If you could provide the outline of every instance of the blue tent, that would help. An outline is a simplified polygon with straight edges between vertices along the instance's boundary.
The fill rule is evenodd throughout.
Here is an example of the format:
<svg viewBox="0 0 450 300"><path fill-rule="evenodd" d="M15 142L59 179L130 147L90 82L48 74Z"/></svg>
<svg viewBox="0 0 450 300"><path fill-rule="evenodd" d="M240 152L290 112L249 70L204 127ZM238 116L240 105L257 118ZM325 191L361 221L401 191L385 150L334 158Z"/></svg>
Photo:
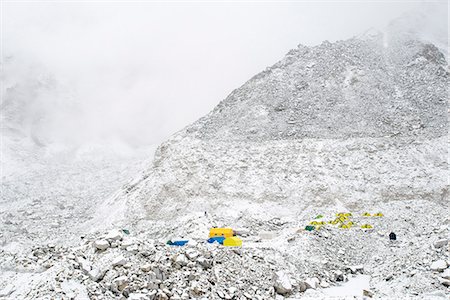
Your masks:
<svg viewBox="0 0 450 300"><path fill-rule="evenodd" d="M183 246L188 243L188 240L179 240L173 241L169 240L167 243L168 245L177 246Z"/></svg>
<svg viewBox="0 0 450 300"><path fill-rule="evenodd" d="M219 237L212 237L207 240L208 243L212 243L217 242L222 245L223 245L223 243L225 239L225 237L221 237L223 236Z"/></svg>

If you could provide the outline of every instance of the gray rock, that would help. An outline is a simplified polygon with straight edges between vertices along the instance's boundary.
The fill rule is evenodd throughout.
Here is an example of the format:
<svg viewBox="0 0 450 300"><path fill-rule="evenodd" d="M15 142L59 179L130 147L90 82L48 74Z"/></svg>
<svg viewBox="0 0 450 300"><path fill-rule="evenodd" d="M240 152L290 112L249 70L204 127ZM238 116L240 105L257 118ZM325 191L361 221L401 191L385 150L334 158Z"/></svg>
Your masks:
<svg viewBox="0 0 450 300"><path fill-rule="evenodd" d="M274 287L277 293L282 295L286 295L291 293L293 288L292 289L292 284L290 279L288 275L283 271L279 271L275 273L274 278Z"/></svg>

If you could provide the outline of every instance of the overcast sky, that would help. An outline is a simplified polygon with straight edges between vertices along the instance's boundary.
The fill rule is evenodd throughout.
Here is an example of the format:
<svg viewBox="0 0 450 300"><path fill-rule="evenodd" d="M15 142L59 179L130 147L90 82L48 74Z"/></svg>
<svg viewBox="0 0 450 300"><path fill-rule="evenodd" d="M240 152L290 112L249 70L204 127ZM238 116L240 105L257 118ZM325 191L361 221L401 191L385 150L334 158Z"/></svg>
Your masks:
<svg viewBox="0 0 450 300"><path fill-rule="evenodd" d="M58 4L49 2L3 3L3 56L12 57L8 85L13 86L40 76L50 76L57 82L58 92L47 92L33 101L45 101L41 129L48 141L69 140L93 142L104 141L117 137L134 144L157 143L207 113L233 90L266 67L273 64L298 44L315 45L325 40L333 41L350 38L372 27L383 29L389 21L409 11L420 11L424 6L417 2L338 2L312 2L256 3L228 2L217 3L195 2L147 3L118 2L84 3L67 2ZM428 4L438 10L447 10L446 0L438 4ZM73 103L65 107L64 101Z"/></svg>

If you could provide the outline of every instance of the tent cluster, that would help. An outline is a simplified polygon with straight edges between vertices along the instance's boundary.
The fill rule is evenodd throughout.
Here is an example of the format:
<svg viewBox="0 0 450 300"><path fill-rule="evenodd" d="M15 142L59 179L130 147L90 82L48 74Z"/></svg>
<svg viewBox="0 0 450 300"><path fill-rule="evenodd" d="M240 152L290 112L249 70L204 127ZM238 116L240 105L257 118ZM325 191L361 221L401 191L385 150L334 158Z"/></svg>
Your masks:
<svg viewBox="0 0 450 300"><path fill-rule="evenodd" d="M352 221L352 213L348 212L341 212L337 213L334 219L327 221L318 221L317 219L323 218L323 215L319 215L314 218L314 220L309 223L304 229L308 231L319 230L322 226L329 225L334 225L342 229L349 229L359 225L355 223L357 222ZM376 213L372 215L366 211L362 216L365 217L383 217L384 215L380 212ZM363 224L359 227L366 230L374 228L371 224Z"/></svg>
<svg viewBox="0 0 450 300"><path fill-rule="evenodd" d="M381 212L375 213L372 215L370 213L366 212L364 214L363 212L363 217L382 217L384 216Z"/></svg>
<svg viewBox="0 0 450 300"><path fill-rule="evenodd" d="M230 228L211 228L210 231L209 235L209 239L207 241L208 243L212 243L216 242L224 246L242 246L242 240L239 238L235 236L234 231Z"/></svg>
<svg viewBox="0 0 450 300"><path fill-rule="evenodd" d="M208 243L218 243L224 246L231 247L242 246L242 240L235 235L234 231L230 228L217 228L215 227L210 229ZM190 240L169 240L166 244L173 246L183 246L187 244Z"/></svg>

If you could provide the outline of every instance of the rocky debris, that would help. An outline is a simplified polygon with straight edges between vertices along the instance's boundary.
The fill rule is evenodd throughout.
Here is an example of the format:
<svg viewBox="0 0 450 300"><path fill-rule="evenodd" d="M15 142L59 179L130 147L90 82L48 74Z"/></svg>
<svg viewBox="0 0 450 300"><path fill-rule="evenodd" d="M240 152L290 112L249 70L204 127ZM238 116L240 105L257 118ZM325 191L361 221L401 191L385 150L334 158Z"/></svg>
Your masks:
<svg viewBox="0 0 450 300"><path fill-rule="evenodd" d="M347 269L353 274L357 274L358 272L362 273L364 269L364 266L362 265L359 265L355 266L349 266Z"/></svg>
<svg viewBox="0 0 450 300"><path fill-rule="evenodd" d="M98 238L85 237L82 245L72 249L56 247L50 248L46 246L35 249L34 254L41 256L47 256L47 260L36 260L36 265L50 263L52 266L46 274L38 274L46 283L42 285L37 284L31 291L27 290L28 296L18 293L13 296L18 299L27 298L39 298L39 294L56 298L66 298L70 295L76 294L70 286L78 285L85 288L89 298L96 298L101 295L107 299L118 299L122 297L134 299L187 299L194 298L249 299L269 299L274 297L273 277L276 271L273 263L265 262L260 258L264 256L260 250L240 250L219 246L212 246L205 242L183 247L175 247L137 237L133 244L140 244L137 253L126 251L130 245L125 240L116 239L117 247L110 247L102 251L95 251L92 246ZM294 282L283 286L288 293L294 290ZM53 288L61 284L68 285L66 289ZM3 259L7 257L6 253L0 253Z"/></svg>
<svg viewBox="0 0 450 300"><path fill-rule="evenodd" d="M267 241L255 240L253 236L244 239L244 248L235 249L207 243L203 240L194 240L182 247L170 246L148 238L148 234L126 236L110 242L116 245L100 251L93 246L97 240L107 240L103 234L86 235L78 247L63 247L57 244L38 246L22 256L0 251L0 267L5 268L9 265L20 266L25 270L47 270L46 275L39 274L49 284L34 288L30 296L25 297L15 288L10 295L18 299L35 297L47 293L50 285L54 286L50 293L53 298L63 298L84 289L87 296L94 298L101 294L108 299L132 296L139 300L143 294L166 299L186 299L193 298L220 299L273 299L276 295L301 298L303 293L321 293L320 289L325 289L346 281L353 274L367 274L372 277L370 290L381 295L386 285L402 294L420 295L439 287L445 290L449 272L445 259L449 254L446 248L424 247L425 242L449 229L430 224L437 218L432 214L425 216L421 211L433 211L439 215L439 209L414 200L415 207L407 210L414 222L439 229L419 232L408 231L410 225L402 219L397 220L388 213L402 211L396 206L400 201L378 210L384 211L386 216L371 221L377 230L370 233L357 228L344 230L330 225L313 232L300 231L295 233L296 239L289 244L285 242L287 236L292 236L297 221L280 220L277 235ZM395 226L407 242L389 243L385 234L390 232L391 226ZM65 295L55 287L67 281L78 285L77 291L68 289ZM194 219L178 226L191 229L198 220ZM362 217L357 217L363 212L354 212L353 222L367 221ZM324 219L334 216L333 211L328 212L321 208ZM398 282L404 282L405 278L411 282L408 287L399 287ZM255 222L255 230L266 227ZM318 211L304 212L314 217ZM410 202L401 204L411 206ZM135 247L133 251L129 251L130 247Z"/></svg>
<svg viewBox="0 0 450 300"><path fill-rule="evenodd" d="M245 228L237 228L239 229L234 229L235 234L239 236L246 237L250 236L251 233L249 229Z"/></svg>
<svg viewBox="0 0 450 300"><path fill-rule="evenodd" d="M432 269L430 270L438 271L442 271L446 269L447 268L447 264L446 261L442 260L440 260L433 262L430 267Z"/></svg>
<svg viewBox="0 0 450 300"><path fill-rule="evenodd" d="M289 277L286 273L282 271L279 271L275 273L274 282L274 287L277 293L282 295L286 295L291 293L293 288Z"/></svg>

